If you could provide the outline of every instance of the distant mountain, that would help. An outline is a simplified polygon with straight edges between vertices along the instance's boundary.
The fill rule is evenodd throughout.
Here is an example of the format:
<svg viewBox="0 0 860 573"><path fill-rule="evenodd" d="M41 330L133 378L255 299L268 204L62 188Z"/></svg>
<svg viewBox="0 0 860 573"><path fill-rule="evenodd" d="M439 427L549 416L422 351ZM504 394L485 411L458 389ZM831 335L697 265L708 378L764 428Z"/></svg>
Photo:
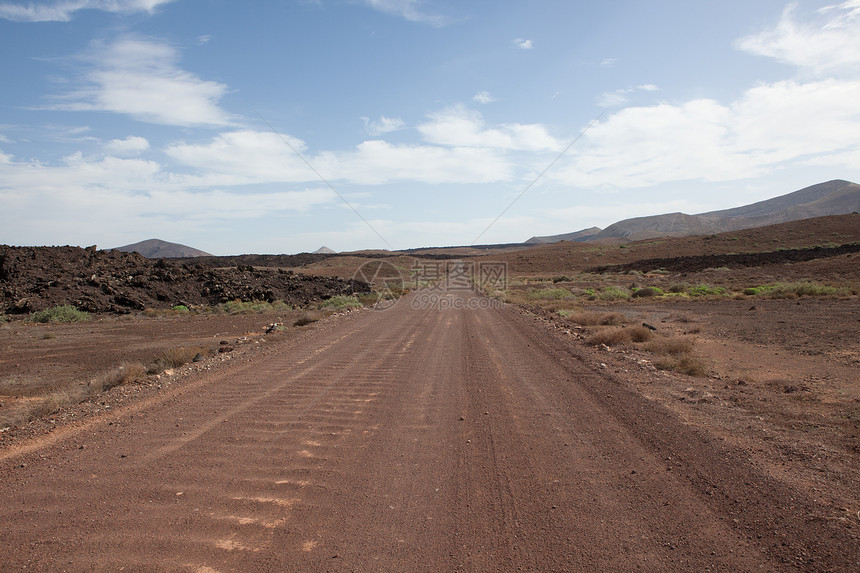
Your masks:
<svg viewBox="0 0 860 573"><path fill-rule="evenodd" d="M212 256L211 254L181 244L173 243L157 239L150 239L136 243L115 248L114 250L125 252L136 252L147 258L153 259L162 258L181 258L205 256Z"/></svg>
<svg viewBox="0 0 860 573"><path fill-rule="evenodd" d="M860 211L860 185L842 180L835 180L808 187L782 196L740 207L692 215L673 213L627 219L615 223L596 233L579 240L594 241L604 239L640 240L657 237L714 234L787 222L822 216L847 214ZM555 239L535 242L554 242L565 239L565 234L552 237L535 237L529 241L536 239Z"/></svg>
<svg viewBox="0 0 860 573"><path fill-rule="evenodd" d="M585 229L575 232L549 236L535 236L527 240L524 244L534 244L553 243L561 241L587 241L587 240L601 231L600 227L590 227L592 228Z"/></svg>
<svg viewBox="0 0 860 573"><path fill-rule="evenodd" d="M311 254L336 254L336 251L333 250L325 246L323 246L318 249Z"/></svg>

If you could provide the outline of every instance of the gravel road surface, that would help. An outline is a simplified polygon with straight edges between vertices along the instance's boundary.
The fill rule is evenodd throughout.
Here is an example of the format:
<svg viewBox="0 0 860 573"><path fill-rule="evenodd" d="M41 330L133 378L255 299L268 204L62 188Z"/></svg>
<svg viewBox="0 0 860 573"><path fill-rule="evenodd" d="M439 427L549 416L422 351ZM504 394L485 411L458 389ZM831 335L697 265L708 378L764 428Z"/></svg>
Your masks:
<svg viewBox="0 0 860 573"><path fill-rule="evenodd" d="M0 571L518 571L705 571L860 570L860 551L855 541L829 522L815 518L815 499L773 481L728 445L694 428L579 356L575 347L534 317L467 292L422 292L407 296L388 310L364 310L320 325L262 355L193 378L170 391L0 453Z"/></svg>

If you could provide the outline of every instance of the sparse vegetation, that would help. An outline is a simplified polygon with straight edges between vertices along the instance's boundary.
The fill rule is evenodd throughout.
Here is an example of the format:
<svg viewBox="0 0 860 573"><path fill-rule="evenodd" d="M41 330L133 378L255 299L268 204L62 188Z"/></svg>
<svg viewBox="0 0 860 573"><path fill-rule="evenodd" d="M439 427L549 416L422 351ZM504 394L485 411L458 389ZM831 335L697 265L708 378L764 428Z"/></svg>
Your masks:
<svg viewBox="0 0 860 573"><path fill-rule="evenodd" d="M675 336L677 337L659 337L647 343L644 347L645 350L660 355L682 355L691 353L694 346L693 340L687 337Z"/></svg>
<svg viewBox="0 0 860 573"><path fill-rule="evenodd" d="M142 364L138 362L127 362L113 370L105 373L91 381L89 385L92 393L95 393L108 390L119 385L128 384L143 379L147 374L147 368Z"/></svg>
<svg viewBox="0 0 860 573"><path fill-rule="evenodd" d="M79 310L72 305L64 305L54 307L33 313L31 320L38 323L66 323L87 321L91 318L89 313Z"/></svg>
<svg viewBox="0 0 860 573"><path fill-rule="evenodd" d="M706 284L698 284L687 288L686 292L691 296L697 297L702 296L724 296L728 293L725 288Z"/></svg>
<svg viewBox="0 0 860 573"><path fill-rule="evenodd" d="M363 305L361 301L354 295L346 296L348 295L337 295L324 301L320 305L320 309L332 309L338 311L355 308L361 308Z"/></svg>
<svg viewBox="0 0 860 573"><path fill-rule="evenodd" d="M155 374L164 371L165 369L178 367L192 361L197 354L207 354L208 350L204 347L196 346L194 347L174 347L163 350L158 357L147 369L147 374Z"/></svg>
<svg viewBox="0 0 860 573"><path fill-rule="evenodd" d="M648 286L634 289L631 296L634 298L636 298L662 296L664 293L660 288Z"/></svg>
<svg viewBox="0 0 860 573"><path fill-rule="evenodd" d="M599 330L586 339L586 344L612 346L624 344L639 343L644 342L651 339L652 333L648 328L641 326L635 326L631 327L614 327L604 328Z"/></svg>
<svg viewBox="0 0 860 573"><path fill-rule="evenodd" d="M630 293L626 288L615 286L606 286L597 296L599 299L604 301L627 300L631 297Z"/></svg>
<svg viewBox="0 0 860 573"><path fill-rule="evenodd" d="M293 324L294 326L299 327L307 325L320 320L322 317L322 313L309 311L304 313L295 320Z"/></svg>
<svg viewBox="0 0 860 573"><path fill-rule="evenodd" d="M268 302L264 301L248 301L234 300L219 305L218 310L224 313L233 315L248 314L256 314L273 313L292 310L292 306L281 301Z"/></svg>
<svg viewBox="0 0 860 573"><path fill-rule="evenodd" d="M686 355L678 357L670 356L661 358L652 362L655 367L662 370L671 370L691 376L703 377L707 375L708 371L706 363L700 358L692 355Z"/></svg>

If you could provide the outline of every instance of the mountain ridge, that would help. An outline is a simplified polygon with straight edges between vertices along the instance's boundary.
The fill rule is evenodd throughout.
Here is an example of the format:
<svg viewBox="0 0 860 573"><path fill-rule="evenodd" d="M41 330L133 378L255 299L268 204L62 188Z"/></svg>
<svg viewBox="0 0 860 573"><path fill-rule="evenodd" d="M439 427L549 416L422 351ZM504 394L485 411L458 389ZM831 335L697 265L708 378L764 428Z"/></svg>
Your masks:
<svg viewBox="0 0 860 573"><path fill-rule="evenodd" d="M821 216L846 214L860 210L860 185L849 181L836 179L803 188L799 190L769 199L737 207L691 215L679 212L625 219L608 226L597 233L581 238L564 238L579 233L532 237L528 242L532 244L557 242L562 240L595 241L606 239L640 240L665 236L683 236L718 233L746 229Z"/></svg>
<svg viewBox="0 0 860 573"><path fill-rule="evenodd" d="M173 243L154 238L115 248L113 250L124 252L136 252L149 259L166 258L181 258L207 256L212 256L211 254L198 249L177 243Z"/></svg>

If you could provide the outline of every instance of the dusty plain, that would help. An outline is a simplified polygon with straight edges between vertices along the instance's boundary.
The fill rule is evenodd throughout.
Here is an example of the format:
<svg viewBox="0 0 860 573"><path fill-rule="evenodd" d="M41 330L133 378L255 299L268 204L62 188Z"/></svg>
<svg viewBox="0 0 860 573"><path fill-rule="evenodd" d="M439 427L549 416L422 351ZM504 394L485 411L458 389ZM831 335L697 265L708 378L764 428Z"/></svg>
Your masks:
<svg viewBox="0 0 860 573"><path fill-rule="evenodd" d="M0 570L65 570L294 571L489 570L571 571L762 570L857 571L860 558L860 254L850 250L860 239L860 215L846 215L714 236L605 245L565 243L528 249L458 250L459 262L441 249L388 260L406 276L432 260L444 265L506 263L506 285L477 283L474 290L422 282L390 308L323 313L304 326L292 326L308 309L247 314L171 313L100 315L90 322L42 325L17 318L0 324L0 414L19 421L0 431ZM21 416L22 408L42 391L89 384L126 363L150 363L176 346L199 349L204 359L136 378L38 416ZM349 278L370 259L364 255L320 259L292 271ZM14 394L26 383L35 391Z"/></svg>

